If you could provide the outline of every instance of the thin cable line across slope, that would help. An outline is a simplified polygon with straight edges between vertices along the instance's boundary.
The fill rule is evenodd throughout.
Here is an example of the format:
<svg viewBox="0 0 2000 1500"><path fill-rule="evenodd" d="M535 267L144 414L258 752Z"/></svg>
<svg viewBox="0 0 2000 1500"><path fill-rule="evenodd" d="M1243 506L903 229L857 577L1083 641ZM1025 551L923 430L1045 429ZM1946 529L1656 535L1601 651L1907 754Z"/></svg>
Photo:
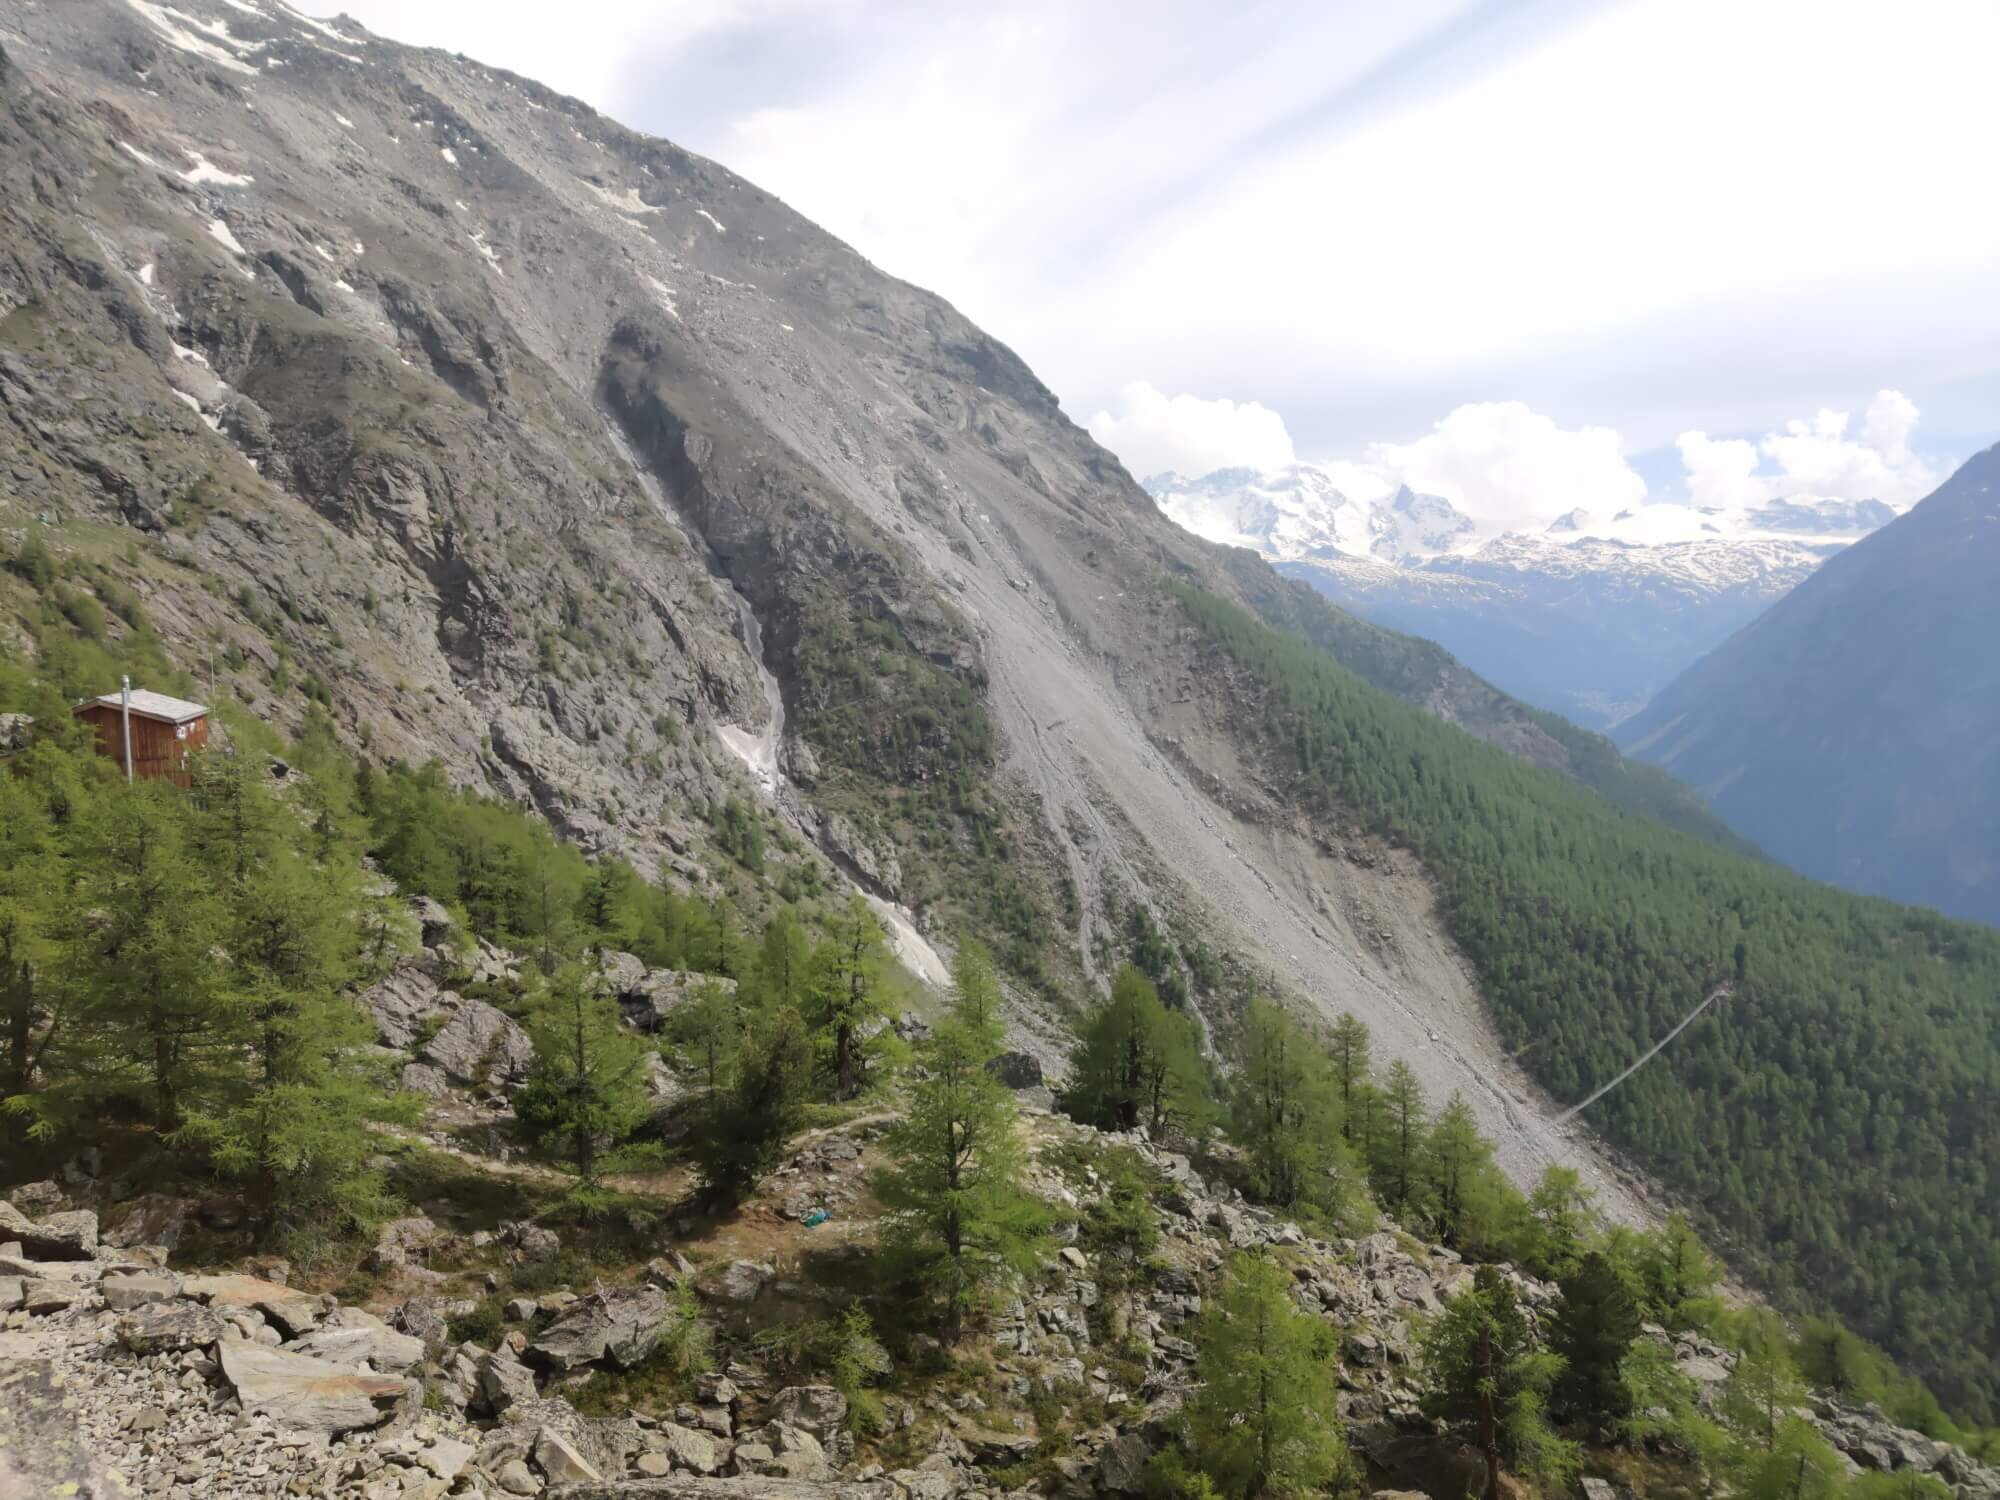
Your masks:
<svg viewBox="0 0 2000 1500"><path fill-rule="evenodd" d="M1634 1062L1583 1100L1549 1121L1536 1135L1544 1135L1554 1131L1578 1116L1583 1110L1619 1085L1646 1064L1715 1003L1733 993L1734 980L1723 980L1695 1008Z"/></svg>

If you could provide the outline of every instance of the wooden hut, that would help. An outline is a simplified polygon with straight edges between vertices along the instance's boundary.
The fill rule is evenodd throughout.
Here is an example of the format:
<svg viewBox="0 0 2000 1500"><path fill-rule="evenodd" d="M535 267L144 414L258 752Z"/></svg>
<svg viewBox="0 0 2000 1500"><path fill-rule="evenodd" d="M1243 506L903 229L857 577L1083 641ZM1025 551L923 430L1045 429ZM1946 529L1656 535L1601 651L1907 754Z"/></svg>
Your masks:
<svg viewBox="0 0 2000 1500"><path fill-rule="evenodd" d="M208 737L208 710L205 706L142 689L133 689L129 695L131 764L127 769L125 759L124 701L119 693L107 694L76 707L74 714L89 723L94 732L98 750L136 778L172 780L185 787L190 782L185 760L188 753L205 745Z"/></svg>

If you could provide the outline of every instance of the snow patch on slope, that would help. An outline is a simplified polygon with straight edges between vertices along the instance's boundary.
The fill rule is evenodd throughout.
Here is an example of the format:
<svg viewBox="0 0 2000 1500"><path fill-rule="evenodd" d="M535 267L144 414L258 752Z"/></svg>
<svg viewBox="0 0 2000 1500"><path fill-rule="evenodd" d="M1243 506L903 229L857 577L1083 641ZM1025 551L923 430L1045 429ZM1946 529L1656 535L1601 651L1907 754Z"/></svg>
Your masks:
<svg viewBox="0 0 2000 1500"><path fill-rule="evenodd" d="M171 8L154 4L147 0L124 0L128 7L148 22L169 44L177 49L230 70L248 75L259 74L259 68L243 60L238 51L256 51L261 44L238 42L229 34L226 26L219 22L203 22ZM209 32L216 40L206 40L195 31Z"/></svg>
<svg viewBox="0 0 2000 1500"><path fill-rule="evenodd" d="M247 257L248 252L236 238L225 221L218 217L211 220L206 230L213 239L237 256Z"/></svg>
<svg viewBox="0 0 2000 1500"><path fill-rule="evenodd" d="M179 174L182 181L192 184L209 184L228 187L238 187L250 185L256 179L249 175L229 172L212 164L203 153L183 147L183 151L195 164L190 170Z"/></svg>

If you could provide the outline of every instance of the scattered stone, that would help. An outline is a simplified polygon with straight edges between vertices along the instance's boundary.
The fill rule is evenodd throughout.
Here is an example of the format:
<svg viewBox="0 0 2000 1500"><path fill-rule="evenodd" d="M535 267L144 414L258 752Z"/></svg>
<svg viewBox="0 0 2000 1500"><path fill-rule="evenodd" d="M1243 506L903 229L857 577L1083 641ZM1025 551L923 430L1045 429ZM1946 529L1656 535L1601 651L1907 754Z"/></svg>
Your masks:
<svg viewBox="0 0 2000 1500"><path fill-rule="evenodd" d="M428 1217L414 1216L393 1220L383 1226L367 1259L370 1269L385 1271L408 1264L413 1256L428 1248L438 1235L437 1225Z"/></svg>
<svg viewBox="0 0 2000 1500"><path fill-rule="evenodd" d="M1125 1433L1106 1444L1100 1453L1097 1480L1101 1488L1119 1494L1142 1494L1148 1489L1147 1472L1152 1452L1144 1438L1135 1433Z"/></svg>
<svg viewBox="0 0 2000 1500"><path fill-rule="evenodd" d="M999 1054L988 1062L988 1070L1009 1089L1018 1091L1042 1087L1045 1081L1041 1061L1033 1054L1022 1051L1010 1051Z"/></svg>
<svg viewBox="0 0 2000 1500"><path fill-rule="evenodd" d="M539 1493L543 1485L520 1459L513 1459L502 1465L495 1474L495 1482L507 1493L520 1496L531 1496Z"/></svg>
<svg viewBox="0 0 2000 1500"><path fill-rule="evenodd" d="M193 1199L162 1194L144 1194L121 1206L115 1225L100 1232L100 1244L122 1249L131 1249L138 1246L157 1246L169 1251L177 1248L195 1211Z"/></svg>
<svg viewBox="0 0 2000 1500"><path fill-rule="evenodd" d="M27 1312L34 1315L44 1315L65 1310L77 1303L83 1294L75 1282L64 1280L28 1280L23 1283L20 1306Z"/></svg>
<svg viewBox="0 0 2000 1500"><path fill-rule="evenodd" d="M770 1420L810 1432L824 1442L842 1431L848 1414L848 1402L844 1395L831 1385L786 1387L772 1399L769 1411Z"/></svg>
<svg viewBox="0 0 2000 1500"><path fill-rule="evenodd" d="M510 1409L522 1402L535 1400L538 1394L533 1371L510 1355L496 1352L481 1355L476 1362L477 1377L480 1391L495 1414L504 1416Z"/></svg>
<svg viewBox="0 0 2000 1500"><path fill-rule="evenodd" d="M236 1308L253 1308L265 1316L287 1337L296 1337L317 1327L322 1315L322 1300L318 1297L249 1275L190 1276L182 1281L182 1294L221 1310Z"/></svg>
<svg viewBox="0 0 2000 1500"><path fill-rule="evenodd" d="M703 1475L715 1474L721 1466L721 1447L710 1434L674 1423L663 1423L658 1430L658 1437L663 1446L663 1456L670 1458L674 1466Z"/></svg>
<svg viewBox="0 0 2000 1500"><path fill-rule="evenodd" d="M30 1213L43 1213L56 1208L61 1204L64 1196L59 1186L52 1180L45 1179L12 1189L9 1195L13 1204Z"/></svg>

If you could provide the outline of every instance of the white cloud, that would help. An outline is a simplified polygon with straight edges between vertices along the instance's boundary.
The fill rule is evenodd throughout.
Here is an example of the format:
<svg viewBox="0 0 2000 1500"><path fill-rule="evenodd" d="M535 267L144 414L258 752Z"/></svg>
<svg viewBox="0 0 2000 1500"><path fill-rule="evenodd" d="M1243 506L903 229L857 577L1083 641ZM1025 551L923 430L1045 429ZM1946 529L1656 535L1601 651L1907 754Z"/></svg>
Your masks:
<svg viewBox="0 0 2000 1500"><path fill-rule="evenodd" d="M1712 439L1702 431L1682 433L1676 442L1687 474L1687 487L1692 505L1728 508L1758 504L1770 498L1769 481L1756 475L1759 459L1756 444L1744 439Z"/></svg>
<svg viewBox="0 0 2000 1500"><path fill-rule="evenodd" d="M1909 448L1909 440L1918 420L1918 409L1902 392L1886 389L1878 392L1864 412L1859 440L1848 437L1851 413L1823 408L1809 419L1792 419L1754 445L1743 439L1715 440L1702 431L1683 432L1677 443L1687 472L1690 502L1701 507L1747 505L1796 494L1859 500L1872 498L1901 506L1915 502L1935 487L1939 476Z"/></svg>
<svg viewBox="0 0 2000 1500"><path fill-rule="evenodd" d="M1313 463L1348 499L1370 503L1405 485L1420 493L1442 496L1472 518L1481 534L1541 526L1578 507L1608 515L1645 502L1646 482L1624 461L1619 433L1603 427L1565 428L1519 401L1460 405L1413 442L1371 444L1361 456ZM1143 380L1123 387L1117 414L1100 410L1087 425L1093 437L1116 453L1141 479L1167 470L1198 479L1219 469L1245 468L1265 472L1291 466L1298 458L1282 416L1259 403L1166 394Z"/></svg>
<svg viewBox="0 0 2000 1500"><path fill-rule="evenodd" d="M1255 401L1240 403L1227 398L1205 399L1185 393L1170 397L1146 381L1127 383L1120 392L1118 413L1100 410L1087 424L1092 437L1115 453L1140 479L1168 470L1193 478L1226 468L1278 469L1295 463L1294 446L1281 416Z"/></svg>
<svg viewBox="0 0 2000 1500"><path fill-rule="evenodd" d="M1436 424L1432 432L1408 444L1376 443L1367 451L1366 466L1393 483L1450 500L1485 531L1539 527L1576 508L1614 512L1645 501L1646 483L1624 460L1619 433L1605 427L1564 428L1518 401L1461 405Z"/></svg>

